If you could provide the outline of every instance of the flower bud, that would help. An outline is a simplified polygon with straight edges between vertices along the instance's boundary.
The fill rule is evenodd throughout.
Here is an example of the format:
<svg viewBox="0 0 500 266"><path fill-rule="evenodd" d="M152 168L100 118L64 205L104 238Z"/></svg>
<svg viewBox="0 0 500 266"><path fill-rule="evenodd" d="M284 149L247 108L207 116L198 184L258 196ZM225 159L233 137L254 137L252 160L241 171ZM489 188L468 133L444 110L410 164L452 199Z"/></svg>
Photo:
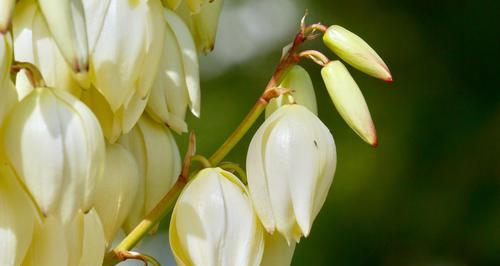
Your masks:
<svg viewBox="0 0 500 266"><path fill-rule="evenodd" d="M68 91L77 97L80 95L80 87L70 66L65 60L58 47L36 2L32 0L22 0L16 6L13 19L14 56L17 61L29 62L37 66L48 86L59 88ZM25 71L21 71L16 78L16 87L19 93L19 98L22 99L34 89Z"/></svg>
<svg viewBox="0 0 500 266"><path fill-rule="evenodd" d="M164 11L164 17L168 26L172 29L178 42L181 52L186 85L188 90L189 105L193 114L198 118L200 114L200 92L199 69L199 65L196 47L192 36L188 27L177 14L170 10L166 9Z"/></svg>
<svg viewBox="0 0 500 266"><path fill-rule="evenodd" d="M186 187L176 202L170 223L170 245L178 265L259 265L264 247L263 238L263 232L255 214L245 186L232 174L219 168L208 168L200 171L197 175Z"/></svg>
<svg viewBox="0 0 500 266"><path fill-rule="evenodd" d="M95 185L102 174L103 162L105 158L103 137L97 120L91 111L81 102L65 91L47 88L37 88L14 107L9 117L5 122L3 142L7 158L34 197L44 214L52 214L57 213L64 223L68 222L79 209L88 210L92 204Z"/></svg>
<svg viewBox="0 0 500 266"><path fill-rule="evenodd" d="M285 105L272 114L261 126L251 140L246 160L249 190L256 211L267 232L271 234L276 230L284 236L289 244L292 240L298 241L302 235L308 236L313 222L325 200L334 175L336 164L336 150L333 138L327 127L321 122L317 116L301 105Z"/></svg>
<svg viewBox="0 0 500 266"><path fill-rule="evenodd" d="M127 232L131 231L144 216L156 206L156 205L175 183L181 171L181 160L179 150L171 132L166 126L156 123L150 118L144 115L139 121L132 131L124 135L119 139L119 143L129 150L133 155L138 165L139 169L140 179L132 209L129 214L124 224L124 228Z"/></svg>
<svg viewBox="0 0 500 266"><path fill-rule="evenodd" d="M364 98L358 86L349 73L346 67L339 61L333 61L324 66L321 72L322 76L327 89L334 104L339 113L346 122L364 141L373 146L377 146L378 143L376 131L368 108Z"/></svg>
<svg viewBox="0 0 500 266"><path fill-rule="evenodd" d="M13 10L15 5L16 0L0 0L0 34L3 34L7 32L9 27L12 13Z"/></svg>
<svg viewBox="0 0 500 266"><path fill-rule="evenodd" d="M312 112L317 115L317 106L315 93L312 81L309 75L305 69L298 65L294 65L285 75L282 81L278 87L292 90L291 94L295 103L306 107ZM291 103L289 99L286 95L279 95L281 96L272 99L266 108L265 116L268 117L281 106Z"/></svg>
<svg viewBox="0 0 500 266"><path fill-rule="evenodd" d="M81 0L38 0L38 4L52 35L63 56L75 72L87 72L89 62L88 45L84 12Z"/></svg>
<svg viewBox="0 0 500 266"><path fill-rule="evenodd" d="M215 45L216 37L219 21L220 15L224 1L222 0L215 0L209 2L202 7L199 13L192 15L193 27L193 35L199 51L207 53L213 50Z"/></svg>
<svg viewBox="0 0 500 266"><path fill-rule="evenodd" d="M106 148L106 164L104 174L96 188L96 196L94 208L98 213L103 226L107 244L110 244L121 227L131 208L137 192L137 188L139 184L139 172L137 164L133 155L119 144L109 144Z"/></svg>
<svg viewBox="0 0 500 266"><path fill-rule="evenodd" d="M31 241L36 216L34 207L28 196L19 184L13 171L3 164L0 167L0 255L0 265L11 266L20 265L27 251Z"/></svg>
<svg viewBox="0 0 500 266"><path fill-rule="evenodd" d="M338 25L334 25L329 27L323 37L323 40L326 46L334 52L341 58L349 64L361 71L372 76L392 83L392 76L387 66L376 52L362 39L353 33Z"/></svg>
<svg viewBox="0 0 500 266"><path fill-rule="evenodd" d="M10 38L10 34L6 34L4 35L0 35L0 96L0 127L1 129L4 120L13 107L17 102L17 93L15 88L10 78L10 70L12 59L12 42Z"/></svg>
<svg viewBox="0 0 500 266"><path fill-rule="evenodd" d="M263 257L260 266L290 266L293 258L294 250L295 252L296 243L291 241L290 246L281 234L275 233L272 235L266 233L264 237L265 241L265 247Z"/></svg>

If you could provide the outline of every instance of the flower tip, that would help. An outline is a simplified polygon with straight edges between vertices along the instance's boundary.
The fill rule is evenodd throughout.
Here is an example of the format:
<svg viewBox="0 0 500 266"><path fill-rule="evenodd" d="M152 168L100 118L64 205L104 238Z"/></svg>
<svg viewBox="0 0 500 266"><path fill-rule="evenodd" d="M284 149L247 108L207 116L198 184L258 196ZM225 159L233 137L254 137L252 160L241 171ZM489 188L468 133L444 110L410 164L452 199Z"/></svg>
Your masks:
<svg viewBox="0 0 500 266"><path fill-rule="evenodd" d="M386 81L388 83L393 83L393 79L391 75L388 75L390 76L383 80Z"/></svg>
<svg viewBox="0 0 500 266"><path fill-rule="evenodd" d="M0 26L0 34L2 35L7 34L9 30L9 26L5 25L7 26Z"/></svg>
<svg viewBox="0 0 500 266"><path fill-rule="evenodd" d="M377 148L378 146L378 138L376 135L374 139L370 144L373 148Z"/></svg>

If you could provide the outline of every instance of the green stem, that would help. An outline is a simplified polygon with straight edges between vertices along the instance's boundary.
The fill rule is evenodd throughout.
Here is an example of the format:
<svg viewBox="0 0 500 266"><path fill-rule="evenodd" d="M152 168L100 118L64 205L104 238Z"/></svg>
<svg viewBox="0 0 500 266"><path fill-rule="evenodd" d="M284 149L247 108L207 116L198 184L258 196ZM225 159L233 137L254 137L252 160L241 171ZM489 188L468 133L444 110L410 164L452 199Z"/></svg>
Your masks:
<svg viewBox="0 0 500 266"><path fill-rule="evenodd" d="M266 107L268 102L262 98L259 99L236 129L216 151L209 159L210 163L213 165L218 165L225 157L243 137L263 112Z"/></svg>

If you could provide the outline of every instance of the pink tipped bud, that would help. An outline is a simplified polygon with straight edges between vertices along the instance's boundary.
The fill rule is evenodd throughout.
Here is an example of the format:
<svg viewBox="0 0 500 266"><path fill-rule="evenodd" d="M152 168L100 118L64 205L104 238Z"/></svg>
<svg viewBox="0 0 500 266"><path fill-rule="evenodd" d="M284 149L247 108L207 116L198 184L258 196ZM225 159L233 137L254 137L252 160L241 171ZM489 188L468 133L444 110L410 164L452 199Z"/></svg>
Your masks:
<svg viewBox="0 0 500 266"><path fill-rule="evenodd" d="M324 35L323 40L326 46L330 49L346 62L364 73L388 82L392 82L392 77L388 67L376 52L362 39L358 36L342 27L337 25L334 25L329 27Z"/></svg>
<svg viewBox="0 0 500 266"><path fill-rule="evenodd" d="M339 61L332 61L323 67L321 72L325 85L336 108L342 117L346 122L364 141L375 147L378 143L376 132L370 113L364 98L358 86L344 65Z"/></svg>

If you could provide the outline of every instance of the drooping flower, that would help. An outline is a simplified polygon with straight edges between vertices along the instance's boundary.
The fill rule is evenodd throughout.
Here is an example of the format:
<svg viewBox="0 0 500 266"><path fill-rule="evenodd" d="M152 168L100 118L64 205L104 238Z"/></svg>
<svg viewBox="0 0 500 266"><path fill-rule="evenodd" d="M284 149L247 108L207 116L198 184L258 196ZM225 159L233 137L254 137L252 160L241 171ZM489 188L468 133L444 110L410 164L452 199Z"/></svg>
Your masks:
<svg viewBox="0 0 500 266"><path fill-rule="evenodd" d="M179 150L171 132L166 126L157 123L150 118L144 115L139 121L132 131L124 135L119 139L119 143L129 150L133 155L138 165L139 169L140 179L132 209L126 219L123 227L127 232L131 231L146 214L153 209L160 200L170 189L175 183L181 171L181 160Z"/></svg>
<svg viewBox="0 0 500 266"><path fill-rule="evenodd" d="M61 53L36 1L32 0L22 0L16 6L13 19L14 55L16 61L29 62L37 66L48 86L62 89L67 91L78 97L80 94L81 89L75 77L75 74ZM19 94L19 99L23 98L34 89L28 78L27 73L23 70L16 76L16 87Z"/></svg>
<svg viewBox="0 0 500 266"><path fill-rule="evenodd" d="M298 105L285 105L272 114L261 126L252 139L247 156L247 168L249 191L257 213L268 233L272 234L275 230L284 236L289 244L292 240L298 241L302 235L308 236L313 222L322 206L325 200L334 175L336 164L336 150L333 138L327 127L311 112L305 107Z"/></svg>
<svg viewBox="0 0 500 266"><path fill-rule="evenodd" d="M139 184L139 172L137 164L133 155L119 144L108 144L106 150L106 164L104 174L96 188L96 197L94 206L102 222L107 244L110 244L121 227L131 208L137 192L137 188Z"/></svg>
<svg viewBox="0 0 500 266"><path fill-rule="evenodd" d="M193 181L189 183L180 196L174 208L170 224L170 244L176 260L179 265L218 265L222 266L237 265L259 265L264 247L263 236L263 231L254 212L249 196L245 187L234 175L219 168L208 168L199 172Z"/></svg>
<svg viewBox="0 0 500 266"><path fill-rule="evenodd" d="M377 146L378 141L375 127L365 100L358 86L349 73L346 67L339 61L332 61L323 67L321 72L325 85L334 104L339 113L346 122L364 141L373 146Z"/></svg>
<svg viewBox="0 0 500 266"><path fill-rule="evenodd" d="M65 223L72 219L79 209L88 211L93 203L95 185L101 176L105 160L104 141L99 123L91 111L81 102L70 94L61 90L49 88L35 88L31 93L15 106L4 125L4 135L2 140L7 158L37 202L44 214L57 214Z"/></svg>

